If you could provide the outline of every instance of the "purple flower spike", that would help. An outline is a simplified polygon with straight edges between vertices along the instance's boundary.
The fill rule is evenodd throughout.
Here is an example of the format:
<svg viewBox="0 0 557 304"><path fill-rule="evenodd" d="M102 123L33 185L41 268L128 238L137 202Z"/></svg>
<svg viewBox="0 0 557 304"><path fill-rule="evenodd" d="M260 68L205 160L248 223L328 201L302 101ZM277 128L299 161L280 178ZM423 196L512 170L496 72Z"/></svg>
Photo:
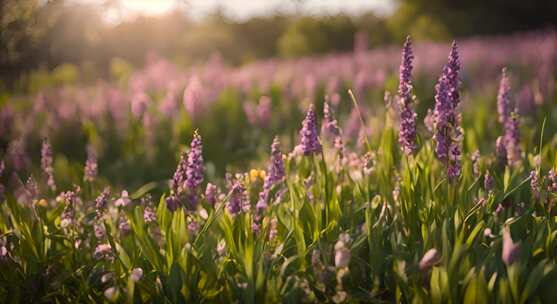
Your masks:
<svg viewBox="0 0 557 304"><path fill-rule="evenodd" d="M412 88L411 77L413 66L413 61L414 57L412 49L412 44L410 36L407 36L406 40L403 47L401 64L399 70L399 84L398 93L400 98L404 100L411 98L411 92Z"/></svg>
<svg viewBox="0 0 557 304"><path fill-rule="evenodd" d="M553 193L557 192L557 174L554 169L551 169L548 173L546 179L548 180L548 184L547 188L548 192Z"/></svg>
<svg viewBox="0 0 557 304"><path fill-rule="evenodd" d="M53 155L52 148L48 140L45 138L42 143L41 156L41 167L45 176L47 179L47 185L53 192L56 191L56 186L53 173L54 172L53 167Z"/></svg>
<svg viewBox="0 0 557 304"><path fill-rule="evenodd" d="M511 112L509 119L507 119L505 126L505 134L504 139L506 151L506 154L509 165L516 166L520 164L521 160L521 152L519 144L519 117L516 110L513 112Z"/></svg>
<svg viewBox="0 0 557 304"><path fill-rule="evenodd" d="M510 81L507 73L507 69L503 67L499 88L497 99L498 120L504 127L506 121L509 117L511 109L510 100Z"/></svg>
<svg viewBox="0 0 557 304"><path fill-rule="evenodd" d="M182 153L176 170L173 176L171 183L171 189L174 193L178 193L182 191L183 189L183 185L186 179L187 160L188 156L187 153Z"/></svg>
<svg viewBox="0 0 557 304"><path fill-rule="evenodd" d="M202 144L202 140L200 135L195 131L188 156L186 168L186 179L185 183L187 188L192 191L196 190L203 181L203 167Z"/></svg>
<svg viewBox="0 0 557 304"><path fill-rule="evenodd" d="M232 190L231 191L230 198L227 207L228 210L231 215L238 215L242 210L242 208L245 203L246 199L245 187L239 182L241 181L236 181L233 186Z"/></svg>
<svg viewBox="0 0 557 304"><path fill-rule="evenodd" d="M461 143L463 138L463 132L460 126L460 115L457 110L460 102L458 90L459 82L459 74L460 66L457 45L453 42L448 62L444 67L441 75L436 86L434 118L434 129L435 127L434 139L436 144L435 151L437 158L445 164L449 180L453 181L460 176Z"/></svg>
<svg viewBox="0 0 557 304"><path fill-rule="evenodd" d="M264 181L263 188L259 195L259 200L256 205L257 211L262 211L267 208L270 192L273 186L279 183L283 180L285 175L285 171L283 159L282 154L280 150L280 142L278 138L279 137L275 137L272 144L271 149L271 159L270 163L268 167L268 171Z"/></svg>
<svg viewBox="0 0 557 304"><path fill-rule="evenodd" d="M275 137L271 146L271 162L269 165L268 172L266 180L268 176L269 183L273 184L279 183L284 178L285 174L285 170L284 165L283 156L280 150L280 142L278 137Z"/></svg>
<svg viewBox="0 0 557 304"><path fill-rule="evenodd" d="M322 148L318 138L317 121L313 106L314 105L310 105L309 109L303 122L302 123L302 128L299 133L300 135L300 143L297 148L303 155L309 155L321 152Z"/></svg>
<svg viewBox="0 0 557 304"><path fill-rule="evenodd" d="M494 186L494 182L493 177L490 173L490 171L486 171L485 175L484 176L484 188L486 191L490 191L492 190Z"/></svg>
<svg viewBox="0 0 557 304"><path fill-rule="evenodd" d="M541 190L541 187L539 178L538 174L536 170L532 170L530 173L530 180L531 192L534 197L536 200L539 199Z"/></svg>

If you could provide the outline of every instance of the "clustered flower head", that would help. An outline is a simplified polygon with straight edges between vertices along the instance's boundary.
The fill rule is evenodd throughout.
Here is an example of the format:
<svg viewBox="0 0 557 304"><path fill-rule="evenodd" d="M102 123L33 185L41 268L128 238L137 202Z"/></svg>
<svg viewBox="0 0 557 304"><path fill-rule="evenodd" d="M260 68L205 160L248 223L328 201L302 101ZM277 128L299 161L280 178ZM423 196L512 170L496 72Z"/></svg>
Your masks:
<svg viewBox="0 0 557 304"><path fill-rule="evenodd" d="M67 228L75 223L75 205L79 203L80 201L79 195L80 189L78 186L74 191L68 190L70 191L63 192L58 195L56 199L57 203L64 203L65 207L61 215L61 228Z"/></svg>
<svg viewBox="0 0 557 304"><path fill-rule="evenodd" d="M435 97L434 122L435 134L434 132L435 148L436 157L445 164L447 171L447 175L450 181L454 181L460 176L461 170L461 145L463 137L463 132L460 126L460 115L458 111L460 100L458 89L460 64L457 45L453 42L447 63L444 67L441 75L435 88L436 92Z"/></svg>
<svg viewBox="0 0 557 304"><path fill-rule="evenodd" d="M318 138L317 123L316 115L314 111L313 105L310 105L305 118L302 123L302 128L299 133L300 137L300 143L296 148L301 154L306 155L310 155L321 152L322 148Z"/></svg>
<svg viewBox="0 0 557 304"><path fill-rule="evenodd" d="M505 151L506 157L508 164L512 166L518 166L521 162L521 151L519 143L520 136L519 133L519 116L516 110L510 113L510 117L506 120L505 127L505 134L503 138L504 142Z"/></svg>
<svg viewBox="0 0 557 304"><path fill-rule="evenodd" d="M490 171L486 171L485 175L484 176L484 187L485 191L490 191L492 190L494 186L494 182L493 177L490 173Z"/></svg>
<svg viewBox="0 0 557 304"><path fill-rule="evenodd" d="M166 199L167 206L170 211L175 211L179 206L184 205L189 210L196 210L198 203L199 187L203 181L203 172L204 168L203 164L202 147L202 139L196 130L194 133L189 152L187 154L183 153L180 160L171 182L171 194Z"/></svg>
<svg viewBox="0 0 557 304"><path fill-rule="evenodd" d="M98 168L96 152L92 146L87 147L87 157L84 168L84 181L91 182L92 182L96 179L98 172Z"/></svg>
<svg viewBox="0 0 557 304"><path fill-rule="evenodd" d="M271 146L271 157L267 172L264 179L262 191L259 194L259 199L256 205L256 210L257 212L254 218L254 221L252 225L254 232L259 230L262 218L262 212L267 208L271 193L272 188L276 185L283 181L285 175L285 171L283 158L282 154L280 150L280 142L278 138L279 137L275 137Z"/></svg>
<svg viewBox="0 0 557 304"><path fill-rule="evenodd" d="M186 177L185 184L188 189L193 192L200 186L203 181L203 167L202 144L202 140L200 135L195 130L188 155L186 166Z"/></svg>
<svg viewBox="0 0 557 304"><path fill-rule="evenodd" d="M246 189L242 183L238 178L232 185L231 192L227 206L228 212L232 215L237 215L243 211L243 207L246 203L247 199Z"/></svg>
<svg viewBox="0 0 557 304"><path fill-rule="evenodd" d="M110 188L108 187L106 187L103 191L95 200L95 204L97 215L97 217L100 217L102 214L107 204L110 193Z"/></svg>
<svg viewBox="0 0 557 304"><path fill-rule="evenodd" d="M414 55L413 55L410 37L408 36L404 45L402 53L402 61L400 67L398 97L400 112L400 122L399 141L402 150L406 155L410 155L414 153L416 149L416 123L417 115L414 110L413 107L414 96L412 94L412 86L411 77L413 66Z"/></svg>
<svg viewBox="0 0 557 304"><path fill-rule="evenodd" d="M506 68L503 68L497 100L498 119L504 129L504 134L497 139L496 144L496 152L499 164L502 166L506 165L517 166L521 163L521 152L519 144L519 117L517 107L513 111L512 109L510 93L511 88L509 79Z"/></svg>
<svg viewBox="0 0 557 304"><path fill-rule="evenodd" d="M41 154L41 167L45 176L47 179L47 185L52 191L56 191L56 186L54 178L53 161L53 155L52 148L49 141L45 138L42 143Z"/></svg>
<svg viewBox="0 0 557 304"><path fill-rule="evenodd" d="M551 169L548 173L546 178L548 182L548 186L547 187L548 192L553 193L557 192L557 174L554 169Z"/></svg>
<svg viewBox="0 0 557 304"><path fill-rule="evenodd" d="M128 206L131 202L131 200L127 191L125 190L123 190L120 197L114 202L114 205L117 207L124 207Z"/></svg>
<svg viewBox="0 0 557 304"><path fill-rule="evenodd" d="M529 175L530 179L531 192L535 199L539 199L541 190L541 187L539 178L537 170L531 170Z"/></svg>
<svg viewBox="0 0 557 304"><path fill-rule="evenodd" d="M511 111L510 96L510 81L507 73L507 69L503 67L497 98L497 102L498 120L503 126L508 118Z"/></svg>

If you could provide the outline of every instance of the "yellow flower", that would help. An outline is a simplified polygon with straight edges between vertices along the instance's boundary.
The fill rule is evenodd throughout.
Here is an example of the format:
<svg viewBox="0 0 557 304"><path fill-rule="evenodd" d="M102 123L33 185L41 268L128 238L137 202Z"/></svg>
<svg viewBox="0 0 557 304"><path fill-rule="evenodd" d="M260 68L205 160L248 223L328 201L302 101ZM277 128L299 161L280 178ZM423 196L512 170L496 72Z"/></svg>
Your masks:
<svg viewBox="0 0 557 304"><path fill-rule="evenodd" d="M265 170L259 170L259 177L263 180L265 180L266 174Z"/></svg>
<svg viewBox="0 0 557 304"><path fill-rule="evenodd" d="M249 173L250 180L252 183L256 182L257 179L259 175L259 171L256 169L251 169Z"/></svg>
<svg viewBox="0 0 557 304"><path fill-rule="evenodd" d="M35 205L43 207L47 207L48 206L48 202L44 199L39 199L41 200L36 200L34 201Z"/></svg>

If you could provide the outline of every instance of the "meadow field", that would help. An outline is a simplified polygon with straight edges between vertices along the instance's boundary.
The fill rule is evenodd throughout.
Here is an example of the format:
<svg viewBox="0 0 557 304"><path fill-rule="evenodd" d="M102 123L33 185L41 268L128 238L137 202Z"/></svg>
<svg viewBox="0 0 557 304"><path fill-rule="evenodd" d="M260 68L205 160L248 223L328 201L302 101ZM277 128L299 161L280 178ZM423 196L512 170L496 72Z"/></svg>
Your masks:
<svg viewBox="0 0 557 304"><path fill-rule="evenodd" d="M0 101L0 303L77 303L84 302L155 303L550 303L557 295L557 33L550 31L537 31L519 34L465 38L450 43L414 42L410 36L397 45L291 59L266 59L233 68L215 53L206 64L183 68L152 52L142 68L133 68L123 61L113 60L109 79L88 83L77 81L84 71L70 64L32 74L27 94L11 94Z"/></svg>

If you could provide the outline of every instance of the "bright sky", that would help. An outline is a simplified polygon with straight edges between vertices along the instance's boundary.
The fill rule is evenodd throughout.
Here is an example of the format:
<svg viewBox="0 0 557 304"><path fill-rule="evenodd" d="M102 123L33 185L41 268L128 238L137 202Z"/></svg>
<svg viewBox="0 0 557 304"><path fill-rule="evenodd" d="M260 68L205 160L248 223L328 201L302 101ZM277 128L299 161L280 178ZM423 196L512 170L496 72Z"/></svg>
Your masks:
<svg viewBox="0 0 557 304"><path fill-rule="evenodd" d="M256 15L263 15L276 12L294 12L298 10L305 13L313 13L318 14L343 12L355 14L364 10L372 9L379 13L389 13L394 7L393 0L284 0L117 0L120 4L120 9L118 13L113 10L109 10L107 18L113 20L140 14L145 15L156 15L165 13L178 6L185 8L192 16L199 17L203 16L217 8L222 8L229 16L241 19ZM76 0L79 1L93 3L105 1L101 0Z"/></svg>

